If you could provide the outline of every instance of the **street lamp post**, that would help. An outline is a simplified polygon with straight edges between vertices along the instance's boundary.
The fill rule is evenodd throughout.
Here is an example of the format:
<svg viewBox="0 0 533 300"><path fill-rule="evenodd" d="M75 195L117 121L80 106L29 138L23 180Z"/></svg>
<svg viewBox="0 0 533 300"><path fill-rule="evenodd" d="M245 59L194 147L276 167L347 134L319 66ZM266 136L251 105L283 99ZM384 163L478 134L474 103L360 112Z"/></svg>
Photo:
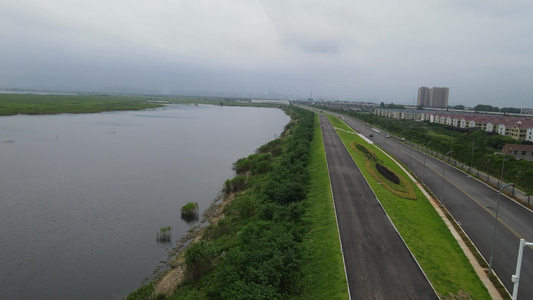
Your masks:
<svg viewBox="0 0 533 300"><path fill-rule="evenodd" d="M497 205L495 215L495 221L494 226L492 243L491 248L491 252L489 262L489 274L492 273L493 265L493 254L497 227L498 221L498 217L500 202L500 198L502 191L506 188L510 186L515 186L515 183L509 183L500 188L499 191L497 201Z"/></svg>
<svg viewBox="0 0 533 300"><path fill-rule="evenodd" d="M519 282L521 269L522 259L523 253L523 249L525 246L529 246L529 247L533 246L533 243L527 242L523 239L521 239L520 242L519 246L519 250L517 260L516 272L512 277L512 282L514 282L512 298L512 300L517 300Z"/></svg>
<svg viewBox="0 0 533 300"><path fill-rule="evenodd" d="M445 166L445 160L443 160L443 166L442 164L443 171L442 175L441 192L441 200L440 198L441 205L443 205L444 193L444 184ZM445 157L449 154L453 152L454 151L448 151L450 152L446 153L444 157Z"/></svg>
<svg viewBox="0 0 533 300"><path fill-rule="evenodd" d="M426 164L426 160L428 145L433 141L429 141L429 142L425 144L426 150L424 154L424 165L423 172L422 181L424 184L425 174Z"/></svg>
<svg viewBox="0 0 533 300"><path fill-rule="evenodd" d="M411 140L411 147L409 149L409 157L408 168L411 169L411 152L412 150L414 137L412 137Z"/></svg>
<svg viewBox="0 0 533 300"><path fill-rule="evenodd" d="M489 157L486 167L486 172L487 178L486 182L489 183L489 179L488 168L490 163L492 162L490 158Z"/></svg>
<svg viewBox="0 0 533 300"><path fill-rule="evenodd" d="M450 134L450 138L451 144L450 151L453 151L453 138Z"/></svg>
<svg viewBox="0 0 533 300"><path fill-rule="evenodd" d="M473 162L474 150L475 149L474 146L474 141L472 141L472 149L471 162L469 170L469 173L471 173L471 170L473 166Z"/></svg>
<svg viewBox="0 0 533 300"><path fill-rule="evenodd" d="M506 158L505 152L504 151L503 154L503 158L502 163L501 174L500 178L498 182L498 187L499 187L501 182L503 182L504 165Z"/></svg>

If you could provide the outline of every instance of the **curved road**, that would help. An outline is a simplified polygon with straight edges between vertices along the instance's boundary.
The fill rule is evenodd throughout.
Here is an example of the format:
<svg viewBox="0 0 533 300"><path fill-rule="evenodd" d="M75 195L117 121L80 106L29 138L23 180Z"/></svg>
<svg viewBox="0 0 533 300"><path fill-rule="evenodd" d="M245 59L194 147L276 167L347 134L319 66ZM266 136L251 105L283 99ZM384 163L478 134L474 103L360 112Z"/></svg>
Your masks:
<svg viewBox="0 0 533 300"><path fill-rule="evenodd" d="M390 220L327 118L321 114L320 119L331 183L345 263L350 295L351 299L438 299L437 295Z"/></svg>
<svg viewBox="0 0 533 300"><path fill-rule="evenodd" d="M490 257L493 236L498 195L498 191L450 165L446 164L441 160L435 158L392 138L386 138L386 133L376 131L364 123L356 119L342 115L345 122L351 127L366 136L373 134L373 142L389 152L408 167L440 200L461 226L488 262ZM519 241L520 237L529 242L533 242L533 213L502 194L500 198L500 203L496 239L494 244L493 263L493 268L508 290L512 292L514 286L510 276L515 273ZM533 287L531 283L533 279L533 250L527 246L524 250L520 281L518 299L531 299L533 294Z"/></svg>

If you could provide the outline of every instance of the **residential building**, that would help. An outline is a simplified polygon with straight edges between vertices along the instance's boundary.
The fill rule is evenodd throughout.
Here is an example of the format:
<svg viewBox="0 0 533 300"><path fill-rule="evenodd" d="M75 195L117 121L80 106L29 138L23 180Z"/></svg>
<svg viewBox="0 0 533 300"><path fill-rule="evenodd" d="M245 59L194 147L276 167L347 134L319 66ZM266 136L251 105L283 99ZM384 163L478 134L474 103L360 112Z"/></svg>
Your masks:
<svg viewBox="0 0 533 300"><path fill-rule="evenodd" d="M444 124L465 129L468 128L478 130L482 130L489 133L495 132L501 135L509 136L517 140L533 141L533 120L528 117L523 117L499 115L476 114L472 113L450 112L443 110L409 110L395 109L377 108L374 112L375 115L391 118L400 119L405 119L421 121L427 121L431 123L435 123Z"/></svg>
<svg viewBox="0 0 533 300"><path fill-rule="evenodd" d="M529 141L533 142L533 127L529 128L528 128L526 132L526 136L525 140L528 141Z"/></svg>
<svg viewBox="0 0 533 300"><path fill-rule="evenodd" d="M417 104L419 106L429 107L430 106L429 103L430 103L429 98L429 93L430 89L427 87L421 87L418 89L418 93Z"/></svg>
<svg viewBox="0 0 533 300"><path fill-rule="evenodd" d="M444 108L448 107L449 88L445 87L435 87L431 88L425 87L420 87L418 90L417 106L429 107Z"/></svg>
<svg viewBox="0 0 533 300"><path fill-rule="evenodd" d="M511 144L505 144L502 150L502 152L506 155L510 155L517 159L521 159L531 161L533 161L533 145Z"/></svg>

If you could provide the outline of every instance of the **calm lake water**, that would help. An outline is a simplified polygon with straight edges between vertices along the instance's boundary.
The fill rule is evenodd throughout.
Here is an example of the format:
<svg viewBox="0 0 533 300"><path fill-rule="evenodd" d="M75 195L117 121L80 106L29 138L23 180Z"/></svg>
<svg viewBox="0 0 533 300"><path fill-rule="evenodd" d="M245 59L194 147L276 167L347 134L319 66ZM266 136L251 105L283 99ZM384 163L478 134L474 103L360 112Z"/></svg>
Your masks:
<svg viewBox="0 0 533 300"><path fill-rule="evenodd" d="M176 242L191 226L180 220L180 209L186 202L198 202L201 212L208 208L219 193L225 180L233 177L232 163L252 153L260 146L278 136L290 119L279 109L182 105L173 105L166 108L148 111L72 115L0 117L0 299L119 299L138 287L168 255ZM164 245L156 243L156 233L160 227L172 226L172 245Z"/></svg>

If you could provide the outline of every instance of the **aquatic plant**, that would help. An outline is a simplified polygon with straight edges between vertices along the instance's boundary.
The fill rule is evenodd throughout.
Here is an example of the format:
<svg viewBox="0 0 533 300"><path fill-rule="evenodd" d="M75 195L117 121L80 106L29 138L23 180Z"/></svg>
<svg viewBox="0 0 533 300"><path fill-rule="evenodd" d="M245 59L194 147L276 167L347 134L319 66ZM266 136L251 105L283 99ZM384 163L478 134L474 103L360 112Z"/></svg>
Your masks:
<svg viewBox="0 0 533 300"><path fill-rule="evenodd" d="M169 226L170 227L161 227L159 231L156 234L156 239L158 243L170 243L171 241L171 229L173 229Z"/></svg>
<svg viewBox="0 0 533 300"><path fill-rule="evenodd" d="M199 214L198 203L194 202L189 202L181 208L181 218L188 223L190 223L198 220Z"/></svg>

